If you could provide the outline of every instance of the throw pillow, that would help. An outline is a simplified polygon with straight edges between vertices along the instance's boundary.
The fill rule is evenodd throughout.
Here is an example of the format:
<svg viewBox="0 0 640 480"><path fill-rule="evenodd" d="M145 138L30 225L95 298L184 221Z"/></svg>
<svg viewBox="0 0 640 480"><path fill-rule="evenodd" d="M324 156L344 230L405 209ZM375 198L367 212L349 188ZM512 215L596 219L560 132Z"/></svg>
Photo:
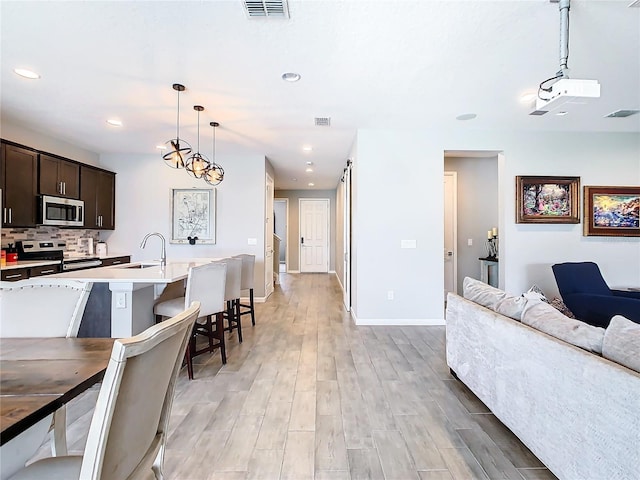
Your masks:
<svg viewBox="0 0 640 480"><path fill-rule="evenodd" d="M576 317L573 314L560 298L556 297L550 303L550 305L557 309L559 311L566 316L573 319Z"/></svg>
<svg viewBox="0 0 640 480"><path fill-rule="evenodd" d="M500 314L511 318L518 321L521 321L523 310L527 303L528 299L522 296L516 297L517 296L506 295L505 298L498 301L495 307L495 311Z"/></svg>
<svg viewBox="0 0 640 480"><path fill-rule="evenodd" d="M565 316L549 304L542 302L527 302L522 315L522 323L576 346L591 352L601 354L603 341L605 332L603 328L592 326L578 320L572 319Z"/></svg>
<svg viewBox="0 0 640 480"><path fill-rule="evenodd" d="M528 300L539 300L544 302L549 303L543 291L534 283L529 290L522 295L524 297Z"/></svg>
<svg viewBox="0 0 640 480"><path fill-rule="evenodd" d="M617 315L612 318L610 323L605 332L602 350L603 357L625 366L640 373L640 324L631 321L621 315Z"/></svg>
<svg viewBox="0 0 640 480"><path fill-rule="evenodd" d="M484 283L480 281L466 276L463 282L463 297L468 300L472 301L490 309L495 311L498 302L506 297L506 293L501 290Z"/></svg>

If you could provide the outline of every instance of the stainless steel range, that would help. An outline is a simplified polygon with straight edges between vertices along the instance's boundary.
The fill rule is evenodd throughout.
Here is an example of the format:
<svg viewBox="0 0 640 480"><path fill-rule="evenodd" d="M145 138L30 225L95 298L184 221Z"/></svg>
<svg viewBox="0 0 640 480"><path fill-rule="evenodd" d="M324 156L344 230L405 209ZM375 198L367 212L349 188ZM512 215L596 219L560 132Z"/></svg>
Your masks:
<svg viewBox="0 0 640 480"><path fill-rule="evenodd" d="M18 260L57 260L61 262L61 271L68 271L99 267L102 265L102 261L97 257L90 256L72 257L65 256L66 243L62 241L48 240L38 240L34 241L17 241L16 246L18 250Z"/></svg>

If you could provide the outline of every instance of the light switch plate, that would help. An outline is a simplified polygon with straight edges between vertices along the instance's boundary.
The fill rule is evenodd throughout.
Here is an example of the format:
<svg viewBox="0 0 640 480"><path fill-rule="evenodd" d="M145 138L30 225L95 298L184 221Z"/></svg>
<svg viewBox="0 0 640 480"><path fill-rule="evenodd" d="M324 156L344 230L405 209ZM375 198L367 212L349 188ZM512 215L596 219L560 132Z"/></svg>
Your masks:
<svg viewBox="0 0 640 480"><path fill-rule="evenodd" d="M406 249L415 249L417 244L416 240L401 240L401 248Z"/></svg>
<svg viewBox="0 0 640 480"><path fill-rule="evenodd" d="M257 238L248 238L248 245L257 245Z"/></svg>

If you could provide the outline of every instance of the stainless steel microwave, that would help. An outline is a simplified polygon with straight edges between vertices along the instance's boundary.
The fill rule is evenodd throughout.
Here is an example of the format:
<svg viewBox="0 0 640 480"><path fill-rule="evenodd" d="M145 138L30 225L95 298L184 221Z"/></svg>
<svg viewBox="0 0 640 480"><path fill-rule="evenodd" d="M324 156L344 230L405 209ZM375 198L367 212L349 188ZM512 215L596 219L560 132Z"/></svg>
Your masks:
<svg viewBox="0 0 640 480"><path fill-rule="evenodd" d="M42 194L39 198L39 214L38 223L42 225L59 226L71 226L84 227L84 201L80 200L56 197Z"/></svg>

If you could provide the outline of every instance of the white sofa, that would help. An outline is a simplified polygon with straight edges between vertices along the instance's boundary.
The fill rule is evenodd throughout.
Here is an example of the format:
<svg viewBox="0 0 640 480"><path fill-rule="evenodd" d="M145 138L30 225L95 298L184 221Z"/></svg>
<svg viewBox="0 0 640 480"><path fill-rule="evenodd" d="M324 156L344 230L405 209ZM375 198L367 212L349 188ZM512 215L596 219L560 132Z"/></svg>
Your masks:
<svg viewBox="0 0 640 480"><path fill-rule="evenodd" d="M640 373L565 342L455 294L448 294L446 314L446 340L447 362L453 373L561 480L579 480L640 479Z"/></svg>

